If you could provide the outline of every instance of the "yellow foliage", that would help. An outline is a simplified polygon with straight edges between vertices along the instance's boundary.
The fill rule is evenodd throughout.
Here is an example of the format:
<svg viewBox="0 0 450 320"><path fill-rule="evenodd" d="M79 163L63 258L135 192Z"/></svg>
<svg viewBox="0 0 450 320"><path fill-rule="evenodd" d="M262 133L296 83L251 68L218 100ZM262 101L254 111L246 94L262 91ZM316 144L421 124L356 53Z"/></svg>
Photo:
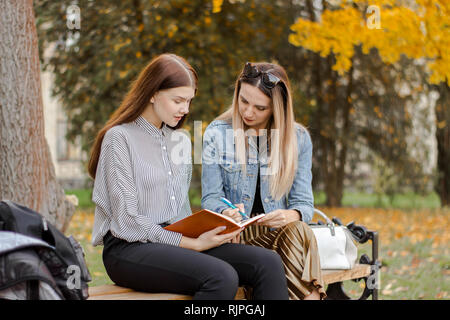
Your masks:
<svg viewBox="0 0 450 320"><path fill-rule="evenodd" d="M333 69L342 74L350 69L355 46L361 45L363 53L367 54L371 48L376 48L385 63L393 63L399 60L402 54L414 59L424 58L429 61L427 65L430 71L429 82L434 83L445 81L450 85L450 0L416 0L416 7L408 6L408 2L399 2L392 0L356 0L342 2L332 10L324 10L319 22L314 22L300 18L291 26L292 32L289 37L289 42L296 46L300 46L318 53L326 58L332 51L337 59ZM379 14L379 29L370 27L375 14ZM368 5L378 9L371 13L365 11ZM352 4L357 4L356 8Z"/></svg>
<svg viewBox="0 0 450 320"><path fill-rule="evenodd" d="M119 77L122 78L123 78L127 75L127 71L120 71L119 73Z"/></svg>
<svg viewBox="0 0 450 320"><path fill-rule="evenodd" d="M446 125L446 121L444 120L442 121L437 123L437 126L439 129L443 129Z"/></svg>
<svg viewBox="0 0 450 320"><path fill-rule="evenodd" d="M212 0L213 8L212 12L215 13L217 13L221 11L222 3L223 5L223 0Z"/></svg>
<svg viewBox="0 0 450 320"><path fill-rule="evenodd" d="M131 39L127 38L129 39L124 40L126 41L120 42L114 45L114 51L116 51L116 52L122 48L123 47L131 43Z"/></svg>
<svg viewBox="0 0 450 320"><path fill-rule="evenodd" d="M168 27L168 31L167 36L171 39L178 30L178 26L174 24L172 24Z"/></svg>

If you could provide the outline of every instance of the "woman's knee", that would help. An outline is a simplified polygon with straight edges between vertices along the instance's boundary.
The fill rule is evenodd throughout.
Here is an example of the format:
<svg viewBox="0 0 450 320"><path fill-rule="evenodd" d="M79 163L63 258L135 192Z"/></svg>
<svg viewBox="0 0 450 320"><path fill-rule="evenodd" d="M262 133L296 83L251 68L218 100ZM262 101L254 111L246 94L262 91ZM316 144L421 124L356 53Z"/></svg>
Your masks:
<svg viewBox="0 0 450 320"><path fill-rule="evenodd" d="M309 230L310 228L308 224L303 221L294 221L289 223L283 228L289 230L296 229L305 230Z"/></svg>
<svg viewBox="0 0 450 320"><path fill-rule="evenodd" d="M215 271L215 277L225 285L226 284L231 287L237 289L239 282L239 277L237 271L229 264L225 262L224 261Z"/></svg>
<svg viewBox="0 0 450 320"><path fill-rule="evenodd" d="M261 247L254 247L255 251L252 257L252 262L253 266L263 271L265 270L271 273L281 271L279 272L284 272L282 260L279 254L273 250L268 249Z"/></svg>
<svg viewBox="0 0 450 320"><path fill-rule="evenodd" d="M259 248L259 252L255 256L253 267L254 271L249 284L253 287L254 299L287 299L288 297L287 282L285 274L285 269L280 255L275 251L263 248Z"/></svg>
<svg viewBox="0 0 450 320"><path fill-rule="evenodd" d="M211 268L209 274L205 278L202 286L202 290L220 292L220 298L227 299L233 299L237 291L239 284L239 277L235 269L229 264L225 262L221 262L216 264Z"/></svg>

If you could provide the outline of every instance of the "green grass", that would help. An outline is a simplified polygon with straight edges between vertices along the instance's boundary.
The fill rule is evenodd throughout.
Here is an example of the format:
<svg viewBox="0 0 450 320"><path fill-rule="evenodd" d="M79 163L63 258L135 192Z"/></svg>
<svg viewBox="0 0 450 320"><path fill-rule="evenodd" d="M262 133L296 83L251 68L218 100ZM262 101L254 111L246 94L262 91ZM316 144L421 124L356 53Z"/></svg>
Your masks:
<svg viewBox="0 0 450 320"><path fill-rule="evenodd" d="M79 202L78 209L91 209L95 207L95 205L92 201L92 189L69 189L64 191L67 195L72 194L77 196ZM192 207L201 207L201 195L199 190L194 189L190 189L189 194L190 200Z"/></svg>
<svg viewBox="0 0 450 320"><path fill-rule="evenodd" d="M77 207L79 209L83 209L94 208L95 206L91 199L92 199L92 189L69 189L64 191L67 195L72 194L77 196L79 203Z"/></svg>
<svg viewBox="0 0 450 320"><path fill-rule="evenodd" d="M393 196L392 200L386 195L379 196L374 194L359 192L344 192L342 202L342 206L347 207L374 208L387 208L410 209L432 209L440 207L440 200L438 195L434 192L426 195L421 195L413 193L397 194ZM324 192L316 192L314 194L316 206L324 205L326 202L326 196Z"/></svg>
<svg viewBox="0 0 450 320"><path fill-rule="evenodd" d="M450 287L450 259L443 250L432 248L432 241L428 239L414 244L411 243L408 238L402 238L388 245L382 245L379 254L382 261L382 267L380 271L379 284L379 299L388 300L418 300L449 299ZM352 281L346 281L344 284L345 292L353 299L359 298L363 291L363 281L356 283ZM365 244L359 247L359 255L366 253L370 256L370 250L369 245Z"/></svg>
<svg viewBox="0 0 450 320"><path fill-rule="evenodd" d="M92 281L89 284L89 286L97 286L107 284L114 284L109 278L103 264L102 255L102 247L94 247L86 240L79 241L85 250L85 257L87 265L92 277Z"/></svg>
<svg viewBox="0 0 450 320"><path fill-rule="evenodd" d="M425 195L421 195L413 193L397 194L391 200L388 196L384 195L380 197L378 195L360 192L344 192L342 203L342 206L347 207L372 208L387 208L410 209L435 209L440 207L440 201L438 196L435 192ZM77 196L79 200L79 209L86 209L95 207L91 200L92 196L92 189L75 189L73 190L66 190L66 194L73 194ZM201 207L201 193L199 189L190 188L189 193L192 208L193 207ZM315 192L314 195L316 206L324 205L326 201L326 196L324 192Z"/></svg>

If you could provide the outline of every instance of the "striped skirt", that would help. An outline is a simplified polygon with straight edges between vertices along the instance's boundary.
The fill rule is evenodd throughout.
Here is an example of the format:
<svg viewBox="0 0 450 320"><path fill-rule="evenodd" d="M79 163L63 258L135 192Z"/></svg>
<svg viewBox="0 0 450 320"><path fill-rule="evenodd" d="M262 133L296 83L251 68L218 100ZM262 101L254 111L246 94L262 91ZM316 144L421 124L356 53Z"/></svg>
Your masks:
<svg viewBox="0 0 450 320"><path fill-rule="evenodd" d="M270 231L268 227L252 225L245 229L241 235L241 243L267 248L276 251L281 257L284 267L288 285L289 297L292 301L302 299L310 294L315 288L319 292L322 299L326 297L319 259L317 243L314 235L310 227L305 223L301 221L295 221L281 228Z"/></svg>

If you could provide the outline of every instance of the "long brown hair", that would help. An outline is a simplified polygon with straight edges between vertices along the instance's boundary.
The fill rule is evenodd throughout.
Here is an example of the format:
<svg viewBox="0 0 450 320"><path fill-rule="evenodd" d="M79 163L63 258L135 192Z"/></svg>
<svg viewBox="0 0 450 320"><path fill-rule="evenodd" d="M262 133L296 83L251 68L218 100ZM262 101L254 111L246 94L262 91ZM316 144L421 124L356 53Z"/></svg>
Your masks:
<svg viewBox="0 0 450 320"><path fill-rule="evenodd" d="M169 89L184 86L192 86L196 91L198 79L196 72L185 59L174 54L170 54L166 53L155 57L141 72L133 83L118 109L114 112L103 128L99 132L92 147L88 167L88 173L94 180L96 173L97 167L100 155L101 147L104 136L109 129L120 124L131 122L138 118L150 103L150 99L160 90ZM176 127L171 127L175 129L181 128L187 115L185 115L178 123Z"/></svg>
<svg viewBox="0 0 450 320"><path fill-rule="evenodd" d="M284 68L276 64L262 62L258 63L251 63L261 71L269 72L283 80L273 88L269 89L264 86L261 81L261 77L250 78L244 77L243 70L236 81L233 101L231 107L217 118L219 120L226 120L231 122L233 129L245 131L247 128L239 112L238 102L241 85L242 82L247 83L260 89L264 94L270 98L273 109L273 113L271 118L267 124L268 142L270 149L269 167L272 174L270 174L270 192L272 197L277 200L289 193L293 183L298 164L297 158L298 154L297 139L295 128L296 124L291 93L291 86L286 72ZM243 135L237 134L235 137L236 155L244 170L246 170L246 152L248 149L248 145L247 141ZM272 139L271 129L277 129L279 134Z"/></svg>

